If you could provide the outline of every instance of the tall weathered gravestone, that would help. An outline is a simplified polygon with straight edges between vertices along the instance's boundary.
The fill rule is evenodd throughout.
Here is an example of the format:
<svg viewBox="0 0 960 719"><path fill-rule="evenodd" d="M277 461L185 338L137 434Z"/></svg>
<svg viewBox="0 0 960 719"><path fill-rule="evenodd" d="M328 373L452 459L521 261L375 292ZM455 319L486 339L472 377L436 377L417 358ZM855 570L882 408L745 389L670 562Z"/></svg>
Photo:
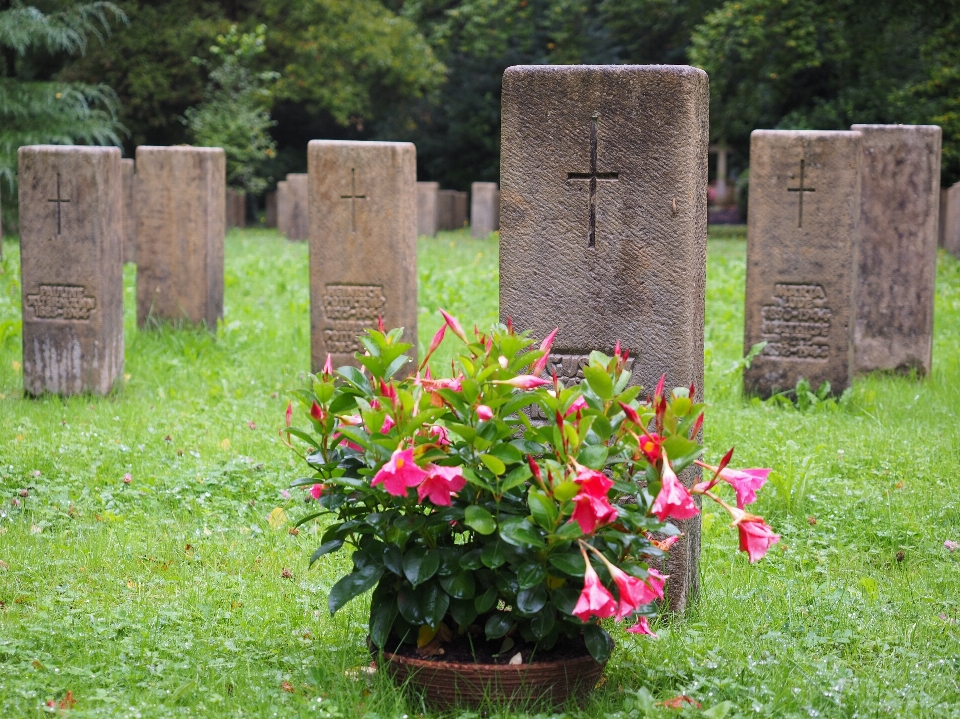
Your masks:
<svg viewBox="0 0 960 719"><path fill-rule="evenodd" d="M949 188L941 189L940 230L940 246L955 256L960 258L960 181Z"/></svg>
<svg viewBox="0 0 960 719"><path fill-rule="evenodd" d="M633 380L651 392L664 372L669 387L695 385L702 397L703 367L708 125L708 79L704 71L684 66L522 66L508 68L504 75L502 101L500 316L541 339L559 326L549 363L564 383L579 382L590 351L599 350L611 355L617 342L631 353ZM674 611L684 609L697 591L700 524L698 517L678 523L685 536L671 549L667 563L669 602ZM693 483L697 475L688 471L683 481Z"/></svg>
<svg viewBox="0 0 960 719"><path fill-rule="evenodd" d="M462 229L467 221L467 210L468 200L467 193L454 190L439 190L437 194L437 230L455 230Z"/></svg>
<svg viewBox="0 0 960 719"><path fill-rule="evenodd" d="M418 236L434 236L438 229L437 223L438 217L438 202L439 182L417 182L417 230Z"/></svg>
<svg viewBox="0 0 960 719"><path fill-rule="evenodd" d="M936 126L884 125L853 125L851 129L862 134L861 175L861 208L859 231L855 336L855 370L859 372L878 370L917 371L926 375L931 369L933 318L938 226L941 143L941 128Z"/></svg>
<svg viewBox="0 0 960 719"><path fill-rule="evenodd" d="M417 283L416 260L417 216L416 155L413 143L336 141L314 140L307 145L310 182L310 263L312 368L318 372L330 352L335 366L357 363L353 355L362 347L356 339L367 328L375 328L380 315L388 328L404 326L403 341L413 344L412 356L416 358L417 334Z"/></svg>
<svg viewBox="0 0 960 719"><path fill-rule="evenodd" d="M136 246L136 218L135 195L135 163L133 159L121 159L122 194L123 208L123 262L135 262Z"/></svg>
<svg viewBox="0 0 960 719"><path fill-rule="evenodd" d="M269 228L277 228L277 194L276 190L271 192L267 192L265 198L265 226Z"/></svg>
<svg viewBox="0 0 960 719"><path fill-rule="evenodd" d="M289 204L290 200L289 191L289 186L286 180L282 180L277 183L277 228L280 234L289 238Z"/></svg>
<svg viewBox="0 0 960 719"><path fill-rule="evenodd" d="M226 193L226 225L227 229L238 228L244 228L246 225L246 193L231 188L227 188Z"/></svg>
<svg viewBox="0 0 960 719"><path fill-rule="evenodd" d="M860 168L861 136L860 132L756 130L752 133L745 316L745 351L760 342L768 343L743 374L746 391L766 397L778 391L793 389L802 376L816 389L826 381L837 394L848 387L853 376L855 296L861 177Z"/></svg>
<svg viewBox="0 0 960 719"><path fill-rule="evenodd" d="M476 182L471 185L470 195L471 199L470 220L473 238L486 238L490 233L499 229L499 215L500 193L498 183Z"/></svg>
<svg viewBox="0 0 960 719"><path fill-rule="evenodd" d="M124 367L122 261L123 208L120 153L118 148L59 146L24 146L18 150L21 259L22 325L24 390L34 396L47 392L65 395L84 393L108 394Z"/></svg>
<svg viewBox="0 0 960 719"><path fill-rule="evenodd" d="M162 147L140 146L136 152L137 174L136 192L137 216L137 319L141 327L151 318L163 321L184 321L194 324L204 323L213 330L223 313L225 209L225 155L223 149L183 146Z"/></svg>
<svg viewBox="0 0 960 719"><path fill-rule="evenodd" d="M308 240L309 230L308 173L292 173L287 175L287 193L288 197L287 204L288 219L286 220L287 234L288 239L296 241Z"/></svg>

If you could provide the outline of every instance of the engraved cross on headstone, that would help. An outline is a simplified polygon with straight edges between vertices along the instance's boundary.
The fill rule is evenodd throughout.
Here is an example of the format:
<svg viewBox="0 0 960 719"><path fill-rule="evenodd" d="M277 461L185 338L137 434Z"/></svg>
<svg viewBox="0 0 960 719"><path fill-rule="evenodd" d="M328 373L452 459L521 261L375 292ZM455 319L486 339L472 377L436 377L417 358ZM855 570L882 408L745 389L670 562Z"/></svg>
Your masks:
<svg viewBox="0 0 960 719"><path fill-rule="evenodd" d="M815 192L815 188L804 187L804 182L805 160L801 158L800 163L800 178L799 187L795 188L788 188L787 192L795 192L799 193L798 227L798 228L802 228L802 219L803 197L805 192Z"/></svg>
<svg viewBox="0 0 960 719"><path fill-rule="evenodd" d="M356 208L355 201L359 199L363 200L367 199L365 195L359 195L356 193L355 180L355 168L351 168L351 194L347 195L341 195L341 199L347 199L351 201L351 232L356 232L356 226L355 219L356 213Z"/></svg>
<svg viewBox="0 0 960 719"><path fill-rule="evenodd" d="M69 203L70 199L62 199L61 194L61 178L60 173L57 173L57 197L54 199L50 199L47 201L56 203L58 229L57 232L58 236L60 235L62 230L61 215L61 209L62 203Z"/></svg>
<svg viewBox="0 0 960 719"><path fill-rule="evenodd" d="M597 172L598 139L598 123L599 113L594 113L591 118L590 149L590 171L586 173L569 172L567 181L576 180L587 180L589 184L589 191L588 208L589 214L588 247L595 247L596 221L596 193L598 181L617 181L619 172Z"/></svg>

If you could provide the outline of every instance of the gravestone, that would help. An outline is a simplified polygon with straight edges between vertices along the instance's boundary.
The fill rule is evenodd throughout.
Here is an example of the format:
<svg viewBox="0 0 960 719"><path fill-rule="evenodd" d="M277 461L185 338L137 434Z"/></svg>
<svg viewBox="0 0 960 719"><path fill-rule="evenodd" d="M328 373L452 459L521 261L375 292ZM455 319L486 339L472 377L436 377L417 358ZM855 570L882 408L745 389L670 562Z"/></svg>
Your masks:
<svg viewBox="0 0 960 719"><path fill-rule="evenodd" d="M135 196L135 163L133 159L121 159L122 196L123 202L123 262L135 262L136 246L136 219Z"/></svg>
<svg viewBox="0 0 960 719"><path fill-rule="evenodd" d="M288 198L287 209L288 213L287 228L287 236L289 240L300 241L308 240L309 234L308 193L308 173L292 173L287 175L287 184Z"/></svg>
<svg viewBox="0 0 960 719"><path fill-rule="evenodd" d="M143 327L149 319L197 324L204 323L213 331L223 312L225 209L225 154L222 148L139 146L136 151L137 175L136 191L137 217L137 325Z"/></svg>
<svg viewBox="0 0 960 719"><path fill-rule="evenodd" d="M277 228L277 194L276 190L271 192L267 192L265 196L265 226L269 228Z"/></svg>
<svg viewBox="0 0 960 719"><path fill-rule="evenodd" d="M246 193L231 188L227 188L225 201L226 205L226 225L227 229L238 228L244 228L246 225Z"/></svg>
<svg viewBox="0 0 960 719"><path fill-rule="evenodd" d="M541 339L559 326L548 366L567 384L579 382L590 351L598 350L612 356L616 342L631 353L633 380L651 393L664 372L669 387L696 385L698 398L702 398L703 374L708 122L708 78L701 70L684 66L521 66L508 68L503 77L501 161L500 319ZM685 535L670 551L666 566L670 607L682 611L697 592L700 517L676 523ZM697 480L696 472L685 472L682 478L688 485Z"/></svg>
<svg viewBox="0 0 960 719"><path fill-rule="evenodd" d="M476 238L485 238L491 233L499 229L499 211L500 195L498 183L482 182L476 182L471 184L471 202L470 217L472 236Z"/></svg>
<svg viewBox="0 0 960 719"><path fill-rule="evenodd" d="M438 229L437 225L438 215L438 200L439 182L417 182L417 230L418 236L434 236Z"/></svg>
<svg viewBox="0 0 960 719"><path fill-rule="evenodd" d="M313 140L308 145L310 208L311 355L313 371L320 371L329 352L333 357L333 367L357 363L353 354L363 348L356 339L367 328L375 328L380 315L387 328L404 327L403 341L412 344L411 356L416 359L417 335L417 279L416 250L417 224L416 151L412 143Z"/></svg>
<svg viewBox="0 0 960 719"><path fill-rule="evenodd" d="M940 245L946 250L960 259L960 181L941 191L940 231Z"/></svg>
<svg viewBox="0 0 960 719"><path fill-rule="evenodd" d="M289 184L284 180L277 183L277 228L280 234L289 238L289 220L290 216L289 203Z"/></svg>
<svg viewBox="0 0 960 719"><path fill-rule="evenodd" d="M836 394L850 386L854 363L855 296L861 177L860 167L861 137L860 132L755 130L751 136L751 174L749 204L745 320L745 352L760 341L768 343L744 373L745 391L765 397L794 388L801 377L808 379L814 390L827 381Z"/></svg>
<svg viewBox="0 0 960 719"><path fill-rule="evenodd" d="M18 150L21 260L23 371L25 393L36 396L47 392L64 395L85 393L108 394L123 370L123 205L120 154L119 148L62 146L23 146Z"/></svg>
<svg viewBox="0 0 960 719"><path fill-rule="evenodd" d="M467 212L468 198L467 193L454 190L439 190L437 194L437 230L456 230L461 229L467 224Z"/></svg>
<svg viewBox="0 0 960 719"><path fill-rule="evenodd" d="M941 128L936 126L884 125L857 125L850 128L861 133L861 207L859 230L855 336L855 371L891 370L905 372L915 369L921 374L928 374L931 368L934 297L937 252L941 143Z"/></svg>

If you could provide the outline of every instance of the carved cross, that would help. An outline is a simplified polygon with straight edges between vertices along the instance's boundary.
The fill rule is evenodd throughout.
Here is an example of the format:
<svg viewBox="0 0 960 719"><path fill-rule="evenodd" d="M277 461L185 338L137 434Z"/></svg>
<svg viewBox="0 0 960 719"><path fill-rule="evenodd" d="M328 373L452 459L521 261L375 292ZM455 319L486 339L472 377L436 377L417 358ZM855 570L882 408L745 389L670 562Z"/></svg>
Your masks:
<svg viewBox="0 0 960 719"><path fill-rule="evenodd" d="M599 114L594 113L591 118L590 149L590 171L586 173L572 172L568 173L567 181L578 180L588 181L589 192L588 203L589 222L588 231L588 247L595 247L596 219L596 194L598 181L618 181L618 172L597 172L598 141L598 122Z"/></svg>
<svg viewBox="0 0 960 719"><path fill-rule="evenodd" d="M788 188L787 192L795 192L799 193L798 227L798 228L802 228L802 217L803 197L805 192L816 192L815 188L804 187L804 182L805 160L801 158L800 163L800 178L799 187L795 188Z"/></svg>
<svg viewBox="0 0 960 719"><path fill-rule="evenodd" d="M61 215L61 211L62 203L69 203L70 199L62 199L61 194L61 178L60 173L57 173L57 197L54 199L50 199L47 201L56 203L58 229L57 232L58 236L60 235L62 230Z"/></svg>
<svg viewBox="0 0 960 719"><path fill-rule="evenodd" d="M351 194L347 195L341 195L341 199L346 199L351 201L351 232L356 232L356 225L355 221L356 209L355 201L359 199L363 200L367 199L365 195L359 195L356 193L355 180L355 168L351 168Z"/></svg>

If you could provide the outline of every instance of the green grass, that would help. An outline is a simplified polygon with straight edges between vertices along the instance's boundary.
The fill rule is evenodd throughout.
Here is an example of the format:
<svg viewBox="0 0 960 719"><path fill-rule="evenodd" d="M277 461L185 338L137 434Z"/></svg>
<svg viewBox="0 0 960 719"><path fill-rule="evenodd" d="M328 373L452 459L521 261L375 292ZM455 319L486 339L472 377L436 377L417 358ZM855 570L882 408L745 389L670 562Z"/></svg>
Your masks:
<svg viewBox="0 0 960 719"><path fill-rule="evenodd" d="M331 619L325 597L346 560L330 557L308 572L306 559L318 541L313 529L294 536L266 519L279 506L290 519L302 515L303 504L280 493L303 469L278 438L287 391L299 385L309 364L307 247L280 240L274 232L232 232L227 241L225 323L214 333L179 331L137 332L133 316L134 272L126 268L126 383L108 398L21 399L18 249L8 238L0 283L0 540L0 690L0 717L44 716L45 702L73 692L72 717L293 716L391 717L434 716L379 677L352 671L365 663L365 603L358 601ZM804 412L742 400L734 367L742 351L744 242L735 238L710 242L707 305L707 442L714 456L736 443L739 466L773 466L776 473L757 506L784 538L763 562L749 567L719 514L705 515L702 600L682 618L658 626L659 641L614 631L618 644L602 685L582 710L570 706L567 717L643 717L648 692L658 701L685 693L720 715L728 699L733 717L960 717L960 552L948 553L944 539L960 540L960 264L943 254L939 261L934 372L927 380L881 376L859 379L850 398ZM420 243L420 342L426 344L438 325L437 304L457 314L466 325L488 325L497 315L497 247L450 232ZM672 716L679 712L657 707L648 716ZM503 709L490 716L522 716Z"/></svg>

